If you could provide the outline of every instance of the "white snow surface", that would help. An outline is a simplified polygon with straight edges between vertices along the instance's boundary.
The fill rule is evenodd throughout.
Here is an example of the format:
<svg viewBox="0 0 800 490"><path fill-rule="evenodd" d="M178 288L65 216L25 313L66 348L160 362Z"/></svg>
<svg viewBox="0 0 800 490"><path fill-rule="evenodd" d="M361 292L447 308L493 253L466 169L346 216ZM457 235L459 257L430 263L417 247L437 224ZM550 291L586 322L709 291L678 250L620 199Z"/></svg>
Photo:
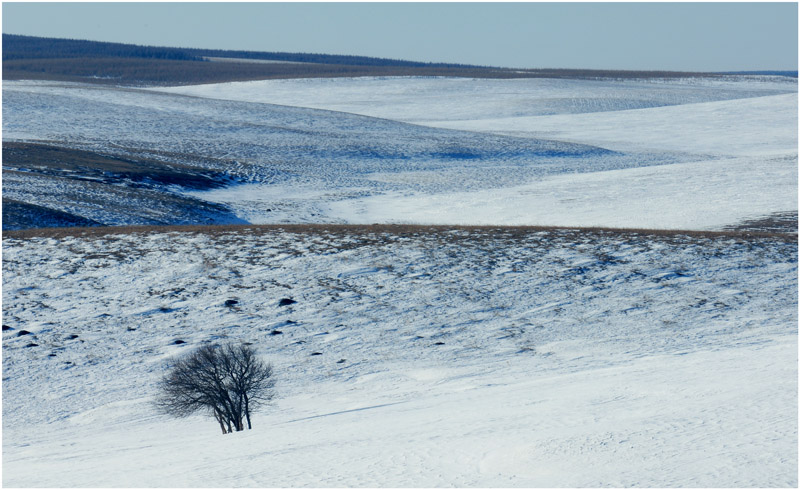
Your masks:
<svg viewBox="0 0 800 490"><path fill-rule="evenodd" d="M486 131L502 134L582 142L620 151L642 149L672 151L686 151L698 154L715 154L729 156L758 156L790 153L797 150L797 109L798 99L796 93L737 100L710 102L645 109L620 110L609 113L592 113L533 117L529 116L465 121L430 122L429 125L474 131Z"/></svg>
<svg viewBox="0 0 800 490"><path fill-rule="evenodd" d="M559 231L459 230L307 233L288 231L203 234L167 233L3 240L3 319L12 329L3 333L3 485L45 487L331 487L562 487L760 487L797 485L797 245L793 241ZM255 415L253 430L223 436L214 420L200 416L177 420L156 413L150 403L166 360L204 343L224 339L248 341L276 367L278 396L272 406ZM289 307L277 306L284 296L298 301ZM22 326L33 334L17 336Z"/></svg>
<svg viewBox="0 0 800 490"><path fill-rule="evenodd" d="M420 224L539 225L588 227L596 226L673 229L720 229L737 222L783 211L797 200L797 159L780 156L773 158L736 158L580 174L567 174L543 178L539 181L498 191L493 189L438 194L432 196L396 193L332 202L324 214L351 222L366 223L403 223L411 217Z"/></svg>
<svg viewBox="0 0 800 490"><path fill-rule="evenodd" d="M301 232L289 229L189 232L3 239L3 422L3 485L10 487L623 487L796 487L798 483L797 244L791 237L752 238L562 230L376 228ZM797 81L773 76L717 79L627 81L569 80L465 80L438 78L291 80L149 90L48 82L3 83L3 140L48 140L101 152L138 150L210 162L245 184L191 195L227 204L249 222L513 224L713 229L797 208ZM276 367L277 399L253 418L254 430L222 436L214 420L200 416L177 420L156 412L150 402L170 357L225 339L251 342ZM4 196L58 195L59 188L38 188L17 177L4 183ZM279 307L281 297L298 303Z"/></svg>
<svg viewBox="0 0 800 490"><path fill-rule="evenodd" d="M252 223L402 223L599 226L692 229L719 229L773 213L797 212L797 81L784 77L731 76L723 79L695 78L668 80L560 80L550 79L484 80L420 77L275 80L139 90L46 82L8 82L4 84L4 138L16 140L58 140L97 150L127 147L226 160L217 170L226 170L246 184L189 195L228 206L241 218ZM30 195L13 181L13 195Z"/></svg>
<svg viewBox="0 0 800 490"><path fill-rule="evenodd" d="M330 110L423 124L439 120L452 121L614 111L737 99L797 92L797 80L785 77L732 76L726 79L704 78L628 80L582 80L535 78L525 79L479 79L436 77L381 77L292 79L210 84L153 89L157 91L216 99L274 104Z"/></svg>
<svg viewBox="0 0 800 490"><path fill-rule="evenodd" d="M433 78L383 78L258 81L171 88L171 92L219 99L273 103L349 112L436 127L587 144L619 151L691 152L698 155L695 161L657 168L639 168L542 177L518 186L450 193L392 192L333 202L323 214L353 223L387 222L567 225L701 229L717 229L754 217L797 209L797 163L798 105L796 80L774 77L733 77L729 80L702 79L609 81L532 79L492 80ZM406 173L375 176L395 181L431 178L430 174ZM260 188L244 188L241 200L252 200ZM709 155L721 157L723 161L709 161Z"/></svg>

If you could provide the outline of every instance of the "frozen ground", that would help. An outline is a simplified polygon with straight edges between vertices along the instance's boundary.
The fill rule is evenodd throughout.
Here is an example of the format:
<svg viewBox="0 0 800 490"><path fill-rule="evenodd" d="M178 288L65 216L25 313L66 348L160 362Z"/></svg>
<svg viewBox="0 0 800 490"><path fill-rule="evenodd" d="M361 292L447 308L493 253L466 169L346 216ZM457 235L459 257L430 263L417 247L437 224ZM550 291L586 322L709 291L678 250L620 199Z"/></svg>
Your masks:
<svg viewBox="0 0 800 490"><path fill-rule="evenodd" d="M79 231L3 234L3 486L190 486L523 487L546 486L737 487L797 486L797 235L749 236L496 228L352 227L252 229L76 235ZM3 139L23 149L4 155L3 198L22 216L46 216L54 221L114 224L240 220L256 223L369 223L522 224L699 229L722 229L774 215L797 222L797 80L771 77L628 81L400 79L300 80L194 87L158 91L47 82L3 83ZM170 419L152 410L154 387L170 357L224 338L251 342L276 367L278 396L273 406L256 415L253 431L223 436L209 418ZM42 141L83 156L92 168L64 167L25 146ZM146 161L169 179L152 182L107 172ZM225 186L203 191L184 182L218 175ZM283 297L298 303L279 307Z"/></svg>
<svg viewBox="0 0 800 490"><path fill-rule="evenodd" d="M173 92L220 99L265 102L343 111L438 127L529 138L563 141L592 145L624 153L690 153L694 156L658 169L646 163L633 168L593 171L576 175L571 172L515 180L520 185L438 193L394 191L332 202L321 214L356 223L389 222L511 224L671 228L678 229L723 229L726 225L797 208L797 80L777 77L732 77L727 80L699 79L634 81L564 80L363 79L357 80L284 80L236 83L173 88ZM429 173L403 172L374 175L375 180L417 182L433 178ZM259 187L241 188L240 200L252 202L264 191ZM210 199L230 203L237 199L225 191L214 191Z"/></svg>
<svg viewBox="0 0 800 490"><path fill-rule="evenodd" d="M756 487L797 485L797 248L796 241L561 231L395 229L384 230L163 233L57 238L4 239L3 336L3 486L483 486L639 486ZM175 420L156 414L149 404L166 358L221 337L250 341L277 367L279 396L273 406L256 416L253 431L223 436L210 418ZM280 298L294 298L298 303L280 308Z"/></svg>
<svg viewBox="0 0 800 490"><path fill-rule="evenodd" d="M99 152L174 155L202 161L213 172L223 172L240 185L207 191L169 188L160 191L222 204L240 219L253 223L460 223L718 229L777 213L797 212L797 82L786 77L731 77L724 79L630 80L480 80L437 78L389 78L281 80L141 90L46 82L11 82L4 84L4 139L18 141L47 140ZM52 196L47 205L73 213L78 206L57 208L62 191L44 178L35 189L15 173L3 191L8 198L28 202L36 195ZM113 218L108 224L147 223L147 215L126 221ZM76 214L102 222L90 209Z"/></svg>
<svg viewBox="0 0 800 490"><path fill-rule="evenodd" d="M786 77L733 76L725 79L709 78L626 80L514 79L509 80L419 77L386 77L293 79L227 83L154 89L160 92L182 94L215 99L273 104L330 110L421 124L444 120L453 121L500 119L515 117L604 112L739 99L797 92L797 80Z"/></svg>
<svg viewBox="0 0 800 490"><path fill-rule="evenodd" d="M387 120L337 112L244 102L234 102L77 84L13 82L4 85L4 139L16 141L48 141L85 150L130 157L161 155L182 159L245 184L222 190L223 195L233 193L233 200L219 199L219 194L160 188L165 195L176 193L230 205L238 216L254 223L347 221L324 214L328 203L397 191L435 195L447 192L506 187L541 176L673 163L689 158L678 152L660 152L656 154L615 152L590 146L543 139L519 138L424 127ZM17 174L11 174L3 195L22 202L36 195L48 196L47 205L107 224L148 223L143 215L129 221L105 218L85 207L85 202L100 198L101 191L71 177L71 183L84 187L84 203L55 186L52 176L40 177L33 168L21 166L11 159L3 164ZM18 175L22 172L34 173L38 188ZM397 179L377 178L386 175L400 175ZM59 196L64 203L58 208Z"/></svg>

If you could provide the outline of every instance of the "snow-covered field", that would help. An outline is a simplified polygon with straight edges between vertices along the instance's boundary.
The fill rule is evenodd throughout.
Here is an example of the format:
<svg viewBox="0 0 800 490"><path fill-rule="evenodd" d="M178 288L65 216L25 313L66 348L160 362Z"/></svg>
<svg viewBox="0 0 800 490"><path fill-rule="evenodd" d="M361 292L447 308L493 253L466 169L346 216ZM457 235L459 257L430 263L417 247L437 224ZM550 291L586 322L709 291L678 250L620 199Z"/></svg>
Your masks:
<svg viewBox="0 0 800 490"><path fill-rule="evenodd" d="M797 486L797 244L789 240L652 236L606 233L418 229L410 231L169 233L4 240L4 322L14 329L4 332L3 389L3 482L5 486L672 486ZM224 436L209 417L172 420L156 413L149 404L166 358L224 337L252 342L278 372L278 399L255 418L253 431ZM295 305L279 307L282 297L297 300Z"/></svg>
<svg viewBox="0 0 800 490"><path fill-rule="evenodd" d="M732 76L724 79L710 78L619 80L521 79L502 80L431 77L387 77L292 79L226 83L153 89L157 91L215 99L323 109L420 124L426 124L441 120L454 121L500 119L516 117L605 112L740 99L797 92L797 80L785 77Z"/></svg>
<svg viewBox="0 0 800 490"><path fill-rule="evenodd" d="M227 206L208 211L253 223L426 223L448 227L343 227L99 233L3 235L3 486L207 487L211 486L500 487L566 486L715 487L798 486L797 235L774 236L514 229L497 225L595 226L720 230L754 219L797 212L797 81L779 77L731 77L723 79L643 80L474 80L439 78L390 78L283 80L151 90L52 82L3 83L3 141L41 142L136 159L137 155L206 169L239 184L210 190L85 179L4 161L3 197L110 225L182 219L189 197ZM212 418L169 419L152 408L155 386L170 357L223 338L248 341L276 367L278 395L273 405L255 416L253 430L222 436ZM164 208L148 205L163 194Z"/></svg>
<svg viewBox="0 0 800 490"><path fill-rule="evenodd" d="M4 85L4 139L60 141L81 148L114 153L130 149L220 160L212 169L228 173L243 184L213 191L184 191L189 196L229 206L238 217L252 223L459 223L717 229L775 213L797 211L797 84L795 78L742 76L720 79L634 80L480 80L437 78L388 78L281 80L139 90L48 82L9 82ZM4 191L11 198L23 201L34 192L24 180L12 175ZM36 195L50 195L49 204L57 208L61 190L36 188ZM94 210L86 209L83 217L103 221ZM147 223L145 216L127 223Z"/></svg>
<svg viewBox="0 0 800 490"><path fill-rule="evenodd" d="M516 176L516 185L439 193L394 191L334 202L322 214L348 222L478 223L483 224L640 227L686 229L718 229L753 217L797 209L797 129L798 105L796 80L774 77L733 77L729 80L700 79L625 81L570 80L478 80L440 79L284 80L178 87L169 92L212 98L282 104L348 112L437 127L503 135L586 144L625 153L672 154L680 152L693 154L660 169L641 159L639 165L621 169L594 168L576 175L569 171L527 179ZM414 182L433 178L429 173L401 172L375 175L376 180ZM211 199L233 204L237 200L223 191L210 194ZM244 188L240 199L253 202L259 188Z"/></svg>

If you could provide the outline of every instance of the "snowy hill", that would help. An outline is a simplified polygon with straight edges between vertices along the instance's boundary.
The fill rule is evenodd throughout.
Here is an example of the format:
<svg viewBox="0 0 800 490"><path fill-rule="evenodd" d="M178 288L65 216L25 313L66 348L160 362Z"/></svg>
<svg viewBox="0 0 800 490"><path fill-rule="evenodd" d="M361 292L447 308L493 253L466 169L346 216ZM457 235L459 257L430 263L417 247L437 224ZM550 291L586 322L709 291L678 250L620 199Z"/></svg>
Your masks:
<svg viewBox="0 0 800 490"><path fill-rule="evenodd" d="M616 80L482 80L439 78L391 78L280 80L143 90L53 82L8 82L4 86L4 141L47 142L132 160L161 159L164 165L183 165L219 175L230 183L214 190L158 185L147 188L163 195L171 211L152 217L128 208L105 216L79 196L91 195L111 210L123 189L75 180L76 175L44 175L7 157L4 197L106 224L156 224L180 215L173 223L198 224L243 221L254 223L399 223L599 226L718 230L748 220L797 211L797 80L780 77L731 76L725 79ZM215 210L195 217L183 199L206 201ZM152 196L128 184L129 200L152 202Z"/></svg>
<svg viewBox="0 0 800 490"><path fill-rule="evenodd" d="M3 486L16 487L292 487L538 487L736 487L797 486L797 109L796 78L733 75L725 78L623 80L396 78L288 80L151 89L55 82L12 81L3 83ZM273 405L255 415L252 430L222 436L212 418L173 419L154 410L155 387L172 357L224 339L247 342L276 367L278 393ZM108 225L179 225L225 226L103 228ZM32 229L44 226L86 225L92 228Z"/></svg>
<svg viewBox="0 0 800 490"><path fill-rule="evenodd" d="M733 76L728 79L606 80L487 80L410 78L366 79L275 80L172 88L169 92L219 99L283 104L349 112L425 125L473 132L586 144L636 157L637 165L615 169L594 165L586 172L569 169L528 177L514 173L514 183L500 188L492 182L477 191L452 189L437 192L391 191L331 203L321 214L349 222L364 223L382 222L639 227L686 229L720 229L749 219L797 209L797 80L781 77ZM223 191L206 194L210 199L236 206L263 192L261 188L243 188L237 197ZM429 173L406 172L375 175L375 180L407 183L431 180Z"/></svg>
<svg viewBox="0 0 800 490"><path fill-rule="evenodd" d="M68 232L53 238L4 239L4 330L3 483L7 486L789 486L797 485L797 246L794 240L557 230L381 228L303 230L295 229L81 235ZM204 343L227 338L249 341L277 368L279 396L273 406L255 416L253 431L223 436L212 419L199 417L176 421L157 414L149 403L166 359ZM279 307L285 296L298 303Z"/></svg>

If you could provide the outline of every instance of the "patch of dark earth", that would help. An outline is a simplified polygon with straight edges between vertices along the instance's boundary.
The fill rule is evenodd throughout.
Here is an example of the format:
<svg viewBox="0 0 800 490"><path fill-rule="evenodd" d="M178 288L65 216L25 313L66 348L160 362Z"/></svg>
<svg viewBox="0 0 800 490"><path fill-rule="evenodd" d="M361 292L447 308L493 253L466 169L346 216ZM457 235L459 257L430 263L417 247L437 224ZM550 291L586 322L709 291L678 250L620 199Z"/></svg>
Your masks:
<svg viewBox="0 0 800 490"><path fill-rule="evenodd" d="M724 230L753 232L770 233L784 233L798 235L798 211L784 212L774 213L764 217L747 220L735 225L725 227Z"/></svg>
<svg viewBox="0 0 800 490"><path fill-rule="evenodd" d="M118 154L103 153L48 143L4 142L2 150L3 164L3 230L39 228L115 226L128 225L204 225L246 223L224 205L203 201L181 193L185 190L205 190L227 186L239 182L236 178L218 169L224 167L225 162L198 158L188 155L147 153L121 147Z"/></svg>
<svg viewBox="0 0 800 490"><path fill-rule="evenodd" d="M2 198L2 210L3 230L10 229L23 229L41 227L51 228L56 227L86 227L103 226L99 222L69 213L29 203L21 202L10 199Z"/></svg>
<svg viewBox="0 0 800 490"><path fill-rule="evenodd" d="M158 158L144 156L134 150L128 149L121 150L130 155L123 156L78 149L52 144L25 142L2 142L2 160L4 169L28 172L38 174L88 180L113 184L125 182L132 187L170 186L174 185L191 190L208 190L223 187L237 182L226 173L203 166L185 162L194 158L189 156L163 155Z"/></svg>

